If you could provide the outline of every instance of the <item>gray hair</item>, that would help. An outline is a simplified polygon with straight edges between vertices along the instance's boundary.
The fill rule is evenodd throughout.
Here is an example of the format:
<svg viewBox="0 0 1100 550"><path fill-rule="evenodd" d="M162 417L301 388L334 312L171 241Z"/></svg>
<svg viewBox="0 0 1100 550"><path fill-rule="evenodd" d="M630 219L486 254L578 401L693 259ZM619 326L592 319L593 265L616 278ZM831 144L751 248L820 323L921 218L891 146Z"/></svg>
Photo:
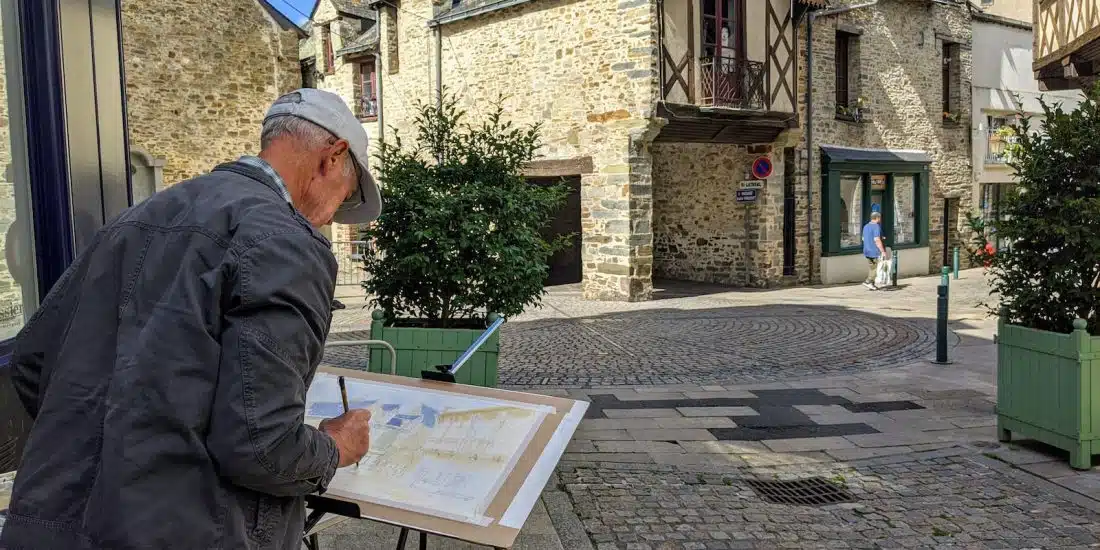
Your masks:
<svg viewBox="0 0 1100 550"><path fill-rule="evenodd" d="M284 115L270 118L263 123L261 134L261 149L266 149L274 140L285 137L295 139L310 149L321 149L338 137L316 124L296 116ZM355 168L349 151L349 162L345 163L343 169L345 176L350 176Z"/></svg>
<svg viewBox="0 0 1100 550"><path fill-rule="evenodd" d="M872 212L870 216L871 221L878 220L881 218L881 214L878 212Z"/></svg>
<svg viewBox="0 0 1100 550"><path fill-rule="evenodd" d="M265 149L275 140L282 137L291 137L303 142L311 148L322 148L335 136L323 128L307 120L295 116L285 115L271 118L264 122L261 133L261 149Z"/></svg>

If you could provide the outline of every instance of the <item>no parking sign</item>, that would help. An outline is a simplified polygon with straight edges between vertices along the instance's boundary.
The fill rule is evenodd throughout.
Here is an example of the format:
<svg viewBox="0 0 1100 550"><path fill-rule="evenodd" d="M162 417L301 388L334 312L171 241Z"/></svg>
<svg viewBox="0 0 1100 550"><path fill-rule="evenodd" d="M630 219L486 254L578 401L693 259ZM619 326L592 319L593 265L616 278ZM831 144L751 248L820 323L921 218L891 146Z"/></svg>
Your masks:
<svg viewBox="0 0 1100 550"><path fill-rule="evenodd" d="M761 156L754 160L751 170L754 177L758 179L766 179L772 175L773 171L773 166L770 158Z"/></svg>

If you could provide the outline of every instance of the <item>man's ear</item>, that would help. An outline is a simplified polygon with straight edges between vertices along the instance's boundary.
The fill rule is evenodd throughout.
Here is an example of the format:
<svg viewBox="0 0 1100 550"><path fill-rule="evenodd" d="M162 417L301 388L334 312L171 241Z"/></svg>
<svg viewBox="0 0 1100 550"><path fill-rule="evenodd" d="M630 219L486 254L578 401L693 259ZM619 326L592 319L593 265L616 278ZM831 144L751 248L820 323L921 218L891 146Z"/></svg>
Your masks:
<svg viewBox="0 0 1100 550"><path fill-rule="evenodd" d="M348 142L343 139L339 139L327 149L326 154L323 158L323 172L327 175L330 170L340 171L341 167L342 157L349 148Z"/></svg>

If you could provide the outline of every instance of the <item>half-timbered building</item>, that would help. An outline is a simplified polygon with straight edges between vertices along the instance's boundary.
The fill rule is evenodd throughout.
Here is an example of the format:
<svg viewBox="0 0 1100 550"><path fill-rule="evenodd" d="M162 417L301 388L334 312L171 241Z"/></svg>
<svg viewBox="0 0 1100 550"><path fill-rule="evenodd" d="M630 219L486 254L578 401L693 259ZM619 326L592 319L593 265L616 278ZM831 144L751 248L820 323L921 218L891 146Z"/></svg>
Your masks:
<svg viewBox="0 0 1100 550"><path fill-rule="evenodd" d="M866 274L866 262L857 246L859 229L873 211L882 211L891 247L902 251L902 276L938 269L945 251L961 240L966 211L972 207L969 138L971 4L962 0L372 0L377 11L379 112L384 122L381 139L410 134L416 101L434 101L441 89L454 93L472 120L485 114L490 103L501 100L513 122L541 124L543 144L539 159L527 168L531 181L565 180L575 191L550 229L575 235L574 246L553 258L548 283L582 283L583 294L590 299L643 300L652 296L654 279L675 279L758 287L858 280Z"/></svg>

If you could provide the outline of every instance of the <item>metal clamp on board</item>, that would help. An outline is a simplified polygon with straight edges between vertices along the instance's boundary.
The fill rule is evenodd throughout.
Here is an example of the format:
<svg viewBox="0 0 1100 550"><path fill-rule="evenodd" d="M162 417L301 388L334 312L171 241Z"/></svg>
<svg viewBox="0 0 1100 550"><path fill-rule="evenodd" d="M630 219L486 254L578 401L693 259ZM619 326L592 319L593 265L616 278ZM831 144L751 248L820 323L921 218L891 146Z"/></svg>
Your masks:
<svg viewBox="0 0 1100 550"><path fill-rule="evenodd" d="M477 351L493 334L504 322L504 317L498 317L451 365L437 365L434 370L422 370L422 379L442 382L455 383L456 381L455 375L458 371Z"/></svg>

